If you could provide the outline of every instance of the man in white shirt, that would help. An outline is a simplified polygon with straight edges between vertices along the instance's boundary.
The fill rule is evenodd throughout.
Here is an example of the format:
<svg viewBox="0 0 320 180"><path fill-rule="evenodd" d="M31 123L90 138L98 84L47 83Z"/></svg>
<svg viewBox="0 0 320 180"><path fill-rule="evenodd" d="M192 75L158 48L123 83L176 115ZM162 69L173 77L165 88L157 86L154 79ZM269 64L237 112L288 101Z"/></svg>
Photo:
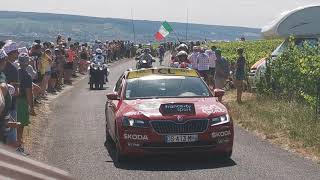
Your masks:
<svg viewBox="0 0 320 180"><path fill-rule="evenodd" d="M197 58L199 54L199 48L198 46L194 46L193 49L193 53L192 51L191 55L189 55L188 59L190 62L193 69L197 70L198 68L198 60Z"/></svg>
<svg viewBox="0 0 320 180"><path fill-rule="evenodd" d="M207 54L209 58L209 73L210 79L212 79L213 81L214 77L216 64L216 58L217 60L215 53L216 47L214 46L212 46L212 48L205 51L206 55Z"/></svg>
<svg viewBox="0 0 320 180"><path fill-rule="evenodd" d="M205 49L203 48L201 48L199 55L197 57L198 64L197 68L198 66L198 71L202 77L204 77L207 82L208 82L207 79L208 81L208 76L207 76L209 72L209 64L210 64L208 55L205 53Z"/></svg>

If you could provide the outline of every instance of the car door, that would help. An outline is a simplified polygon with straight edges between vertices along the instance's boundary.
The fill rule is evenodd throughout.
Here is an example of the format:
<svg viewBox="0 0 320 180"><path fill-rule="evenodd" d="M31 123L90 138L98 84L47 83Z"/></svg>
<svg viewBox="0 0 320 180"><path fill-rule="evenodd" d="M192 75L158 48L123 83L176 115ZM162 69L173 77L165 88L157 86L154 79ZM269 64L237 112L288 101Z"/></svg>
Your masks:
<svg viewBox="0 0 320 180"><path fill-rule="evenodd" d="M109 133L115 141L116 135L116 121L115 123L116 114L120 106L119 106L120 104L122 85L124 77L124 75L122 75L117 82L113 92L115 93L116 91L119 95L119 100L108 100L107 103L107 111L108 127Z"/></svg>

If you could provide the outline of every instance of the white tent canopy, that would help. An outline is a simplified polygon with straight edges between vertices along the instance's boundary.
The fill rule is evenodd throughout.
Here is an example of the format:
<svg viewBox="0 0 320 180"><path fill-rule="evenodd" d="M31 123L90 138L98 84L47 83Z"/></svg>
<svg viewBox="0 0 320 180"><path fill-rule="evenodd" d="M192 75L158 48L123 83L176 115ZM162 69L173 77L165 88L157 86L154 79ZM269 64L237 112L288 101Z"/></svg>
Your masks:
<svg viewBox="0 0 320 180"><path fill-rule="evenodd" d="M269 24L262 28L262 35L266 38L279 38L279 37L283 38L287 37L291 35L296 36L320 36L320 5L311 5L313 6L302 7L289 11L282 13L280 17L276 19Z"/></svg>

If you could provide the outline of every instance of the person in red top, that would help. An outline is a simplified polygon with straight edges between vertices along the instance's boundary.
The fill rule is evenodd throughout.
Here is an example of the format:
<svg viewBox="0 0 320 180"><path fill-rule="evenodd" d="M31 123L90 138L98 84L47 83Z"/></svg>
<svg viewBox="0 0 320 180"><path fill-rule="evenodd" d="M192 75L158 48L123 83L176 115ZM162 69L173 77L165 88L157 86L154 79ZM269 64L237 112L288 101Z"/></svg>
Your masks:
<svg viewBox="0 0 320 180"><path fill-rule="evenodd" d="M71 44L69 49L67 49L66 54L66 63L64 69L64 83L67 84L72 84L71 79L72 74L73 70L73 66L74 60L76 55L74 50L74 46L75 45Z"/></svg>

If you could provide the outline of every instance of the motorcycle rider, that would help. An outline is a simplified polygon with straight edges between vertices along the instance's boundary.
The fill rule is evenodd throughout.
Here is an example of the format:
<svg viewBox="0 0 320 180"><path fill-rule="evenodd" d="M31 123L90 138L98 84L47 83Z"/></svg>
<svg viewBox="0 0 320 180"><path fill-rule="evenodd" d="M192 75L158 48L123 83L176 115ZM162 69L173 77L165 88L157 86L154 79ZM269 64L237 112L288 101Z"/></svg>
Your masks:
<svg viewBox="0 0 320 180"><path fill-rule="evenodd" d="M160 64L161 66L162 64L165 52L165 49L163 45L160 45L159 50Z"/></svg>
<svg viewBox="0 0 320 180"><path fill-rule="evenodd" d="M95 52L95 54L92 60L93 62L93 63L97 64L106 65L105 57L101 54L103 54L103 51L99 48L97 48ZM105 72L106 70L105 74L106 78L106 82L108 82L108 71L107 69L109 68L105 68Z"/></svg>
<svg viewBox="0 0 320 180"><path fill-rule="evenodd" d="M171 66L173 67L180 68L190 68L193 66L190 63L189 59L188 61L188 56L187 52L183 51L179 51L181 52L178 52L176 56L177 60L178 61L174 62Z"/></svg>
<svg viewBox="0 0 320 180"><path fill-rule="evenodd" d="M105 59L103 55L102 56L103 51L99 48L97 48L95 52L96 52L94 57L93 58L93 62L96 64L100 63L101 64L105 64Z"/></svg>
<svg viewBox="0 0 320 180"><path fill-rule="evenodd" d="M148 64L148 66L150 66L151 68L152 64L153 60L154 60L153 56L151 54L151 50L148 48L146 48L142 54L138 57L136 58L140 60L138 61L145 60L146 60Z"/></svg>

